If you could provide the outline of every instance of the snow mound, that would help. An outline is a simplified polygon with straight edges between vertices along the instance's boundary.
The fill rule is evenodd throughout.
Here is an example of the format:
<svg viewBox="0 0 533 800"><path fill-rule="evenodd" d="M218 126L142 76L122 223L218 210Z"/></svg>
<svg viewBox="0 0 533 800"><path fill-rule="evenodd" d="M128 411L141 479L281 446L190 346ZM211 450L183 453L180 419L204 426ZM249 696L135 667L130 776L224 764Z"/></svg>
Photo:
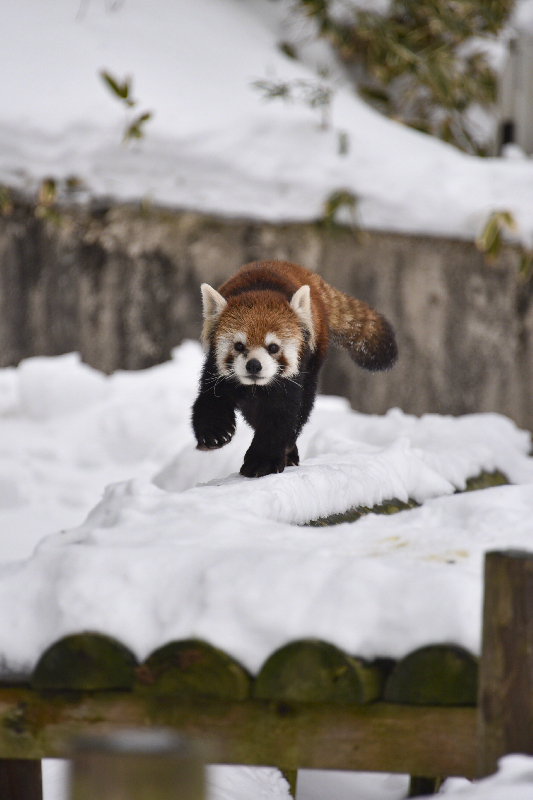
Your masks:
<svg viewBox="0 0 533 800"><path fill-rule="evenodd" d="M530 436L504 417L488 413L456 418L428 414L418 419L394 409L384 416L359 415L341 398L320 397L299 441L302 465L255 481L237 474L252 433L241 419L234 442L216 453L197 452L189 423L202 357L199 345L188 342L174 352L171 362L147 370L103 376L87 368L76 356L31 360L0 374L4 403L0 405L0 529L3 559L0 565L0 656L6 672L28 672L46 647L64 635L90 629L119 638L141 659L169 640L198 636L227 651L255 673L274 649L295 638L320 637L356 655L399 657L431 641L454 642L476 652L479 648L483 553L491 548L530 546L533 505L533 461L529 456ZM388 517L371 515L355 523L326 528L307 528L303 523L357 506L372 506L394 498L421 502L421 507ZM516 484L456 495L470 476L498 468Z"/></svg>

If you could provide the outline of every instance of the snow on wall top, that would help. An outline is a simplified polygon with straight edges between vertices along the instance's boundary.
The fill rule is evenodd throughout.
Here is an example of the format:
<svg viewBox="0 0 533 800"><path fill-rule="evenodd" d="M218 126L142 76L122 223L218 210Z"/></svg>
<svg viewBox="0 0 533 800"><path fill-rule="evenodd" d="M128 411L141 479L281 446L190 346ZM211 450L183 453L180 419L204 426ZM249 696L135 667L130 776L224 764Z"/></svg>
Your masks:
<svg viewBox="0 0 533 800"><path fill-rule="evenodd" d="M70 0L5 0L0 31L0 64L9 79L0 84L0 181L33 191L40 180L49 175L59 180L75 175L85 188L74 196L104 195L123 200L149 199L153 202L225 215L250 217L272 221L316 219L322 215L324 199L334 190L347 189L358 197L361 223L369 228L473 238L493 210L511 210L518 226L518 237L530 247L533 242L533 163L528 159L478 159L383 117L357 98L337 73L330 129L321 131L316 112L298 104L265 103L251 85L254 80L274 77L286 80L316 78L309 68L284 56L278 49L288 18L287 4L258 0L250 4L231 0L175 0L132 0L116 4ZM120 103L107 91L98 73L104 68L121 80L128 74L133 80L134 112L152 111L144 139L132 145L120 145L127 115ZM348 154L339 156L339 131L348 134ZM320 64L327 56L320 50L315 60Z"/></svg>

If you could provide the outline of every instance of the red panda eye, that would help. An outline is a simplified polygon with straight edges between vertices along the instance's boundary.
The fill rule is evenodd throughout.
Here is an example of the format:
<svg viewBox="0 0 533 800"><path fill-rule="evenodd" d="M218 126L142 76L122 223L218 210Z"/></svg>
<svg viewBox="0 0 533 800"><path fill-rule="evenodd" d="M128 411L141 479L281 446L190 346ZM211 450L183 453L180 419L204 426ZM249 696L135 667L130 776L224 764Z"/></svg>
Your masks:
<svg viewBox="0 0 533 800"><path fill-rule="evenodd" d="M241 342L239 341L234 343L234 349L238 352L244 352L245 348L245 345Z"/></svg>
<svg viewBox="0 0 533 800"><path fill-rule="evenodd" d="M280 348L278 347L280 346L274 343L271 343L267 348L269 353L273 354L278 352Z"/></svg>

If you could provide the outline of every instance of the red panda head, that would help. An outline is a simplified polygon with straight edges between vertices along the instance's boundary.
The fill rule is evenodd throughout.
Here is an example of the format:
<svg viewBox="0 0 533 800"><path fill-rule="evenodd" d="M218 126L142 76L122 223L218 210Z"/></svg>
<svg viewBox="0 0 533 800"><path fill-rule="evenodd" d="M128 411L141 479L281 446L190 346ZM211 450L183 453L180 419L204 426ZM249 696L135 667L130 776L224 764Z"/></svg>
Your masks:
<svg viewBox="0 0 533 800"><path fill-rule="evenodd" d="M246 291L226 299L206 283L201 286L204 314L204 324L202 339L205 350L213 345L219 374L225 377L231 377L246 385L266 385L277 378L289 378L298 373L302 351L307 341L313 351L315 347L315 337L312 317L309 285L301 286L287 302L280 293L272 291Z"/></svg>

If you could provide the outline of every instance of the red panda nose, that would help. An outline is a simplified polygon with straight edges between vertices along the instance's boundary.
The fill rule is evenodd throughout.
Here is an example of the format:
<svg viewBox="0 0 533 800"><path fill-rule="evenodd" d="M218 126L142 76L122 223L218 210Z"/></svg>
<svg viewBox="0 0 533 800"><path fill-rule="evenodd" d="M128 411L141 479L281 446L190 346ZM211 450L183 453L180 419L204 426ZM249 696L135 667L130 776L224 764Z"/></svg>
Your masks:
<svg viewBox="0 0 533 800"><path fill-rule="evenodd" d="M261 362L255 358L251 358L246 364L246 370L253 375L254 375L260 372L262 368Z"/></svg>

